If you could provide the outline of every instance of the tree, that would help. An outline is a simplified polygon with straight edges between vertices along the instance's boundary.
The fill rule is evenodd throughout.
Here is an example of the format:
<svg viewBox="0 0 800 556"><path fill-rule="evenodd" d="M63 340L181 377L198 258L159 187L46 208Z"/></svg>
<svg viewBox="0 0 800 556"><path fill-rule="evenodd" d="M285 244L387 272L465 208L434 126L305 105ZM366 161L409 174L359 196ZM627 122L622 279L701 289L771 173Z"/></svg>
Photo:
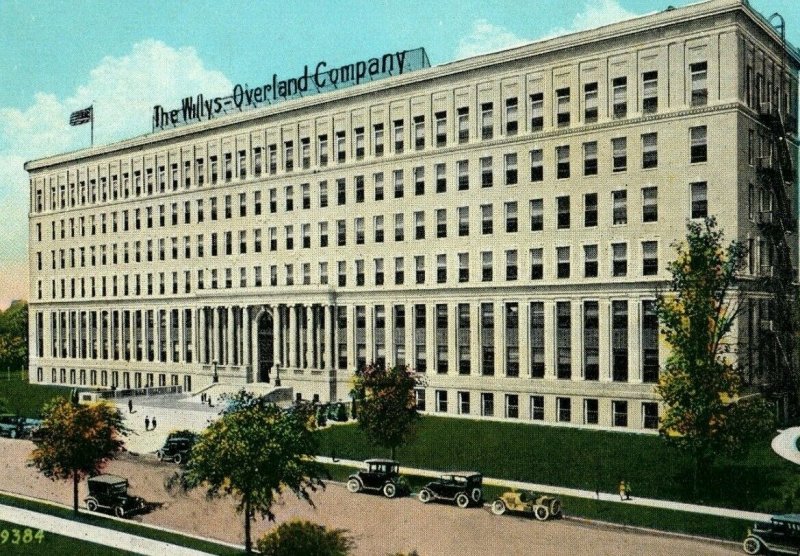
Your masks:
<svg viewBox="0 0 800 556"><path fill-rule="evenodd" d="M0 313L0 368L11 370L18 370L27 366L28 362L28 307L26 302L15 302L6 310Z"/></svg>
<svg viewBox="0 0 800 556"><path fill-rule="evenodd" d="M105 400L84 405L80 405L64 398L56 398L46 404L43 410L43 421L39 430L38 438L34 442L36 446L31 456L32 464L47 477L53 480L73 480L73 509L76 516L78 512L78 484L84 477L98 475L108 462L116 457L123 449L122 436L128 433L119 410Z"/></svg>
<svg viewBox="0 0 800 556"><path fill-rule="evenodd" d="M372 443L391 450L391 456L394 460L396 448L412 438L415 432L415 426L421 417L416 409L415 390L420 384L416 376L407 367L395 366L388 369L371 364L355 372L353 394L358 403L357 417L359 425Z"/></svg>
<svg viewBox="0 0 800 556"><path fill-rule="evenodd" d="M741 243L734 241L727 247L723 247L724 236L712 217L702 222L688 222L686 241L674 245L678 255L667 267L672 276L668 293L660 292L657 297L656 308L664 337L671 349L656 389L667 407L660 423L660 431L667 442L688 454L693 461L693 485L697 495L698 475L712 463L717 455L738 455L744 453L752 442L764 436L775 424L768 402L756 395L743 396L740 375L733 362L735 353L728 336L739 312L742 291L737 288L737 276L747 255Z"/></svg>
<svg viewBox="0 0 800 556"><path fill-rule="evenodd" d="M354 546L354 542L343 529L328 529L321 525L302 520L293 520L282 524L275 529L264 535L257 542L257 549L263 556L293 556L297 555L312 556L346 556Z"/></svg>
<svg viewBox="0 0 800 556"><path fill-rule="evenodd" d="M250 526L257 512L274 521L271 508L274 501L286 489L313 505L309 494L324 486L321 476L325 475L324 468L312 458L317 451L317 442L309 424L313 422L313 407L299 404L286 412L264 398L241 391L228 399L228 404L220 419L215 421L201 434L193 447L185 475L181 478L184 488L205 487L209 497L232 495L240 498L236 511L244 513L245 547L248 554L252 549Z"/></svg>

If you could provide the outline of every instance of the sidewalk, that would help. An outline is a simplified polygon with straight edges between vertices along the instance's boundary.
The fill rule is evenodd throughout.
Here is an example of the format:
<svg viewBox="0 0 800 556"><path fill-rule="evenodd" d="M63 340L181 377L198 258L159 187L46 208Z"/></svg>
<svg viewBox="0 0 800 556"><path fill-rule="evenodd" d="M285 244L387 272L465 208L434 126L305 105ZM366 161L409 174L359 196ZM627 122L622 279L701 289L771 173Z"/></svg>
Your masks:
<svg viewBox="0 0 800 556"><path fill-rule="evenodd" d="M694 504L637 497L633 496L631 500L621 501L618 494L600 492L524 482L484 477L482 483L494 486L504 486L520 490L529 490L542 493L588 499L592 499L622 504L673 510L753 521L769 521L772 516L767 514ZM362 468L363 462L351 460L338 459L334 462L332 458L319 456L315 459L322 463L327 463ZM438 477L441 472L407 467L400 467L400 473L429 477Z"/></svg>
<svg viewBox="0 0 800 556"><path fill-rule="evenodd" d="M161 556L165 554L172 556L201 556L208 553L156 540L146 538L127 533L78 522L14 507L0 505L0 520L50 532L88 542L150 556Z"/></svg>
<svg viewBox="0 0 800 556"><path fill-rule="evenodd" d="M800 450L798 452L797 441L800 436L800 427L793 427L783 431L772 440L771 446L774 452L780 456L796 464L800 464Z"/></svg>

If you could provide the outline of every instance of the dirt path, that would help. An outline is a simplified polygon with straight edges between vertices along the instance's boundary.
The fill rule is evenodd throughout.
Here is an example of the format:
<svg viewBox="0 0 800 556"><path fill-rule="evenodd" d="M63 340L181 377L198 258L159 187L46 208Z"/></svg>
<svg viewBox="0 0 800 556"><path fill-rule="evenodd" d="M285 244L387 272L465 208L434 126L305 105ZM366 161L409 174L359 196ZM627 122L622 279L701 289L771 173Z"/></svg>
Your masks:
<svg viewBox="0 0 800 556"><path fill-rule="evenodd" d="M329 485L327 489L311 495L317 507L312 507L289 494L273 509L279 522L296 517L307 519L332 527L347 529L356 540L356 556L372 556L417 550L420 556L466 556L490 554L618 555L622 554L675 555L719 555L740 553L723 545L596 527L563 520L542 523L523 518L504 516L499 518L482 508L460 509L454 506L433 503L425 505L412 498L389 500L374 495L349 493L340 485ZM243 543L241 516L234 511L235 502L231 499L207 500L199 490L186 495L170 496L163 487L164 482L178 467L140 458L126 457L111 464L107 471L127 477L131 485L131 491L151 502L162 502L163 507L134 520L236 543ZM28 441L0 439L0 489L71 505L71 489L69 484L52 482L25 465L33 445ZM254 539L275 525L266 521L258 521L253 528ZM85 482L81 487L80 497L85 496Z"/></svg>

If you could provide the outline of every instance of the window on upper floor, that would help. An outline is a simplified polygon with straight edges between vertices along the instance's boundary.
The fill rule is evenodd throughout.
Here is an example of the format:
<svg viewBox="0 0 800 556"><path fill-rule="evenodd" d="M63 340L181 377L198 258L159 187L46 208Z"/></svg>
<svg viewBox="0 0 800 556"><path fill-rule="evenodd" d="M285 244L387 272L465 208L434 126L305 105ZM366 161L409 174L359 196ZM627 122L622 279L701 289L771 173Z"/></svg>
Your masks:
<svg viewBox="0 0 800 556"><path fill-rule="evenodd" d="M707 162L707 126L690 127L690 163Z"/></svg>
<svg viewBox="0 0 800 556"><path fill-rule="evenodd" d="M627 117L627 77L616 77L612 81L612 93L613 115L614 118L623 118Z"/></svg>
<svg viewBox="0 0 800 556"><path fill-rule="evenodd" d="M558 127L565 127L570 125L570 90L568 87L556 90L556 118Z"/></svg>
<svg viewBox="0 0 800 556"><path fill-rule="evenodd" d="M652 114L658 111L658 71L649 71L642 74L643 91L642 110L643 114Z"/></svg>
<svg viewBox="0 0 800 556"><path fill-rule="evenodd" d="M588 83L584 85L584 123L593 123L598 121L598 85L596 81L592 83Z"/></svg>
<svg viewBox="0 0 800 556"><path fill-rule="evenodd" d="M706 61L690 64L691 94L691 106L703 106L707 104L708 95L707 84L707 62Z"/></svg>

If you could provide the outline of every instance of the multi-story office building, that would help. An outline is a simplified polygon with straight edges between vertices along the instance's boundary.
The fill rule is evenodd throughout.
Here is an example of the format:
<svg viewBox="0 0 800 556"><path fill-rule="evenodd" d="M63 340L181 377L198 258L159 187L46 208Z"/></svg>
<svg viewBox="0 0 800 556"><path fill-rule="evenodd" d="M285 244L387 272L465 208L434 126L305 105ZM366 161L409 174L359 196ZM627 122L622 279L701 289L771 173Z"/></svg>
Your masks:
<svg viewBox="0 0 800 556"><path fill-rule="evenodd" d="M426 377L417 402L426 412L641 429L656 428L660 404L653 389L666 356L653 306L655 288L666 285L672 243L684 237L686 221L715 215L728 238L744 241L751 249L747 277L769 272L772 250L758 223L772 213L773 194L758 184L757 167L771 164L774 140L759 112L781 112L795 156L798 53L782 43L780 34L741 0L712 0L599 28L166 130L116 143L30 162L30 379L34 382L109 388L178 385L194 390L215 380L229 384L282 383L304 399L347 400L354 368L373 362L408 365ZM757 294L740 317L733 336L747 352L742 368L747 371L759 357L757 331L768 312ZM791 207L797 204L794 183L786 190Z"/></svg>

